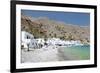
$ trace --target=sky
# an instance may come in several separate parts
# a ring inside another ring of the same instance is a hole
[[[88,13],[84,13],[80,12],[82,13],[76,12],[60,12],[56,11],[58,12],[54,11],[45,11],[31,10],[21,10],[21,13],[25,15],[37,18],[40,17],[46,17],[52,20],[60,21],[68,24],[78,25],[83,26],[89,26],[90,24],[90,14]]]

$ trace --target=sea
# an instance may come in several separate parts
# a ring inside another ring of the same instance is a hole
[[[78,46],[65,47],[64,48],[64,53],[66,53],[66,56],[68,52],[71,56],[69,57],[71,57],[77,60],[77,59],[80,60],[89,60],[90,58],[90,45],[76,45]]]

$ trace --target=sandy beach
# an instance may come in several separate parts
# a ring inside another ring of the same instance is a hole
[[[21,61],[22,63],[27,62],[43,62],[54,61],[58,61],[59,59],[58,55],[56,54],[58,54],[58,50],[56,49],[59,49],[53,46],[47,46],[49,47],[44,47],[40,49],[36,49],[28,51],[24,50],[22,50],[21,55],[22,53],[21,57]]]
[[[31,51],[23,50],[21,52],[21,61],[22,63],[31,62],[47,62],[51,61],[49,62],[54,61],[64,61],[67,60],[65,61],[70,60],[78,60],[79,58],[78,57],[74,55],[69,52],[65,53],[63,47],[58,46],[60,47],[54,46],[44,46],[43,48],[39,49],[29,50]]]

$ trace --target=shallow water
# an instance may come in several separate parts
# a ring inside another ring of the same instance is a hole
[[[75,57],[77,61],[77,59],[80,60],[86,60],[90,59],[90,46],[88,45],[84,45],[82,46],[81,44],[80,46],[76,46],[68,47],[64,47],[64,52],[65,54],[70,53],[71,56],[72,54],[71,58],[72,56],[75,60]]]

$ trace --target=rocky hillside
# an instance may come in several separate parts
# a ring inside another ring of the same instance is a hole
[[[90,28],[88,27],[84,27],[76,25],[69,24],[62,22],[52,20],[46,17],[41,17],[35,18],[23,15],[21,17],[21,30],[24,31],[22,30],[29,32],[35,36],[33,37],[40,38],[38,37],[45,38],[50,38],[54,37],[59,38],[63,40],[79,40],[83,42],[84,43],[89,43],[90,41]]]

